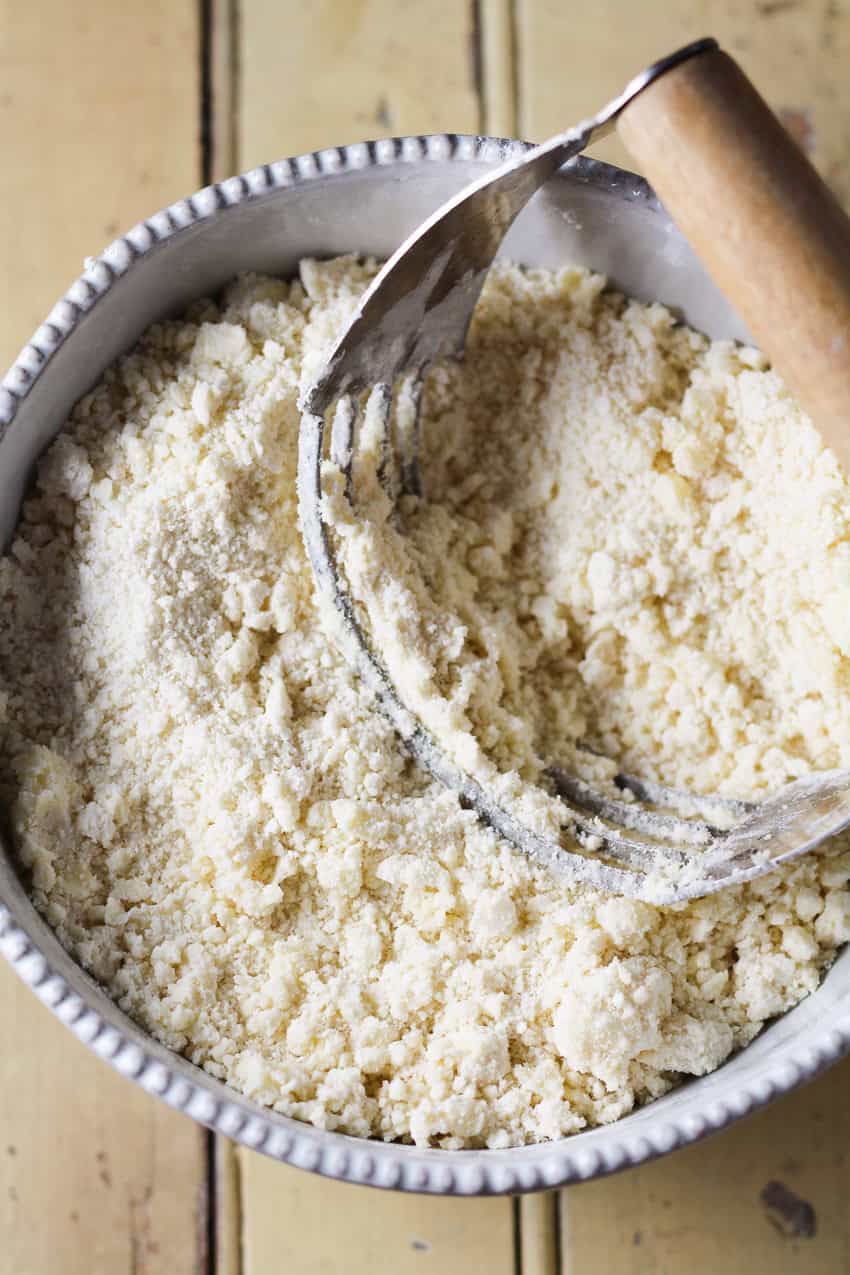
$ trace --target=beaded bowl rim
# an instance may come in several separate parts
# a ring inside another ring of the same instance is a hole
[[[0,951],[35,994],[79,1039],[124,1076],[209,1129],[281,1161],[339,1180],[390,1189],[457,1196],[503,1195],[550,1189],[608,1174],[681,1148],[721,1129],[812,1078],[850,1051],[850,1003],[832,1024],[781,1046],[756,1077],[681,1117],[642,1118],[634,1131],[630,1122],[656,1108],[653,1102],[617,1122],[557,1140],[513,1148],[451,1151],[366,1139],[315,1127],[260,1106],[175,1053],[133,1022],[70,956],[38,913],[9,867],[0,878]],[[528,142],[472,135],[435,134],[399,137],[330,148],[267,164],[205,187],[142,220],[90,261],[21,351],[0,385],[0,439],[54,356],[108,291],[158,244],[238,204],[276,194],[291,187],[366,168],[432,161],[497,163],[528,148]],[[583,156],[569,166],[571,179],[607,189],[661,213],[657,198],[642,177]]]

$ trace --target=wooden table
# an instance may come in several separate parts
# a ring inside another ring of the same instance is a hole
[[[128,0],[0,0],[0,130],[4,194],[0,209],[2,280],[0,355],[6,364],[83,262],[133,221],[208,180],[281,156],[334,143],[394,133],[462,130],[541,137],[586,115],[651,58],[710,30],[735,52],[844,199],[850,203],[850,8],[849,0],[595,0],[478,0]],[[525,1200],[450,1201],[382,1194],[322,1181],[213,1138],[120,1078],[86,1052],[4,967],[0,979],[0,1275],[330,1275],[368,1272],[512,1275],[782,1275],[850,1272],[849,1063],[733,1129],[691,1149],[613,1179]],[[781,1183],[798,1203],[783,1215],[769,1204],[782,1191],[768,1183]],[[615,141],[601,154],[623,160]]]

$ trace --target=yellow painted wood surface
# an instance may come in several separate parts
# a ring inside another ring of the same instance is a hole
[[[315,0],[308,4],[263,0],[242,0],[239,16],[239,81],[237,110],[240,166],[246,167],[300,151],[402,133],[424,133],[444,130],[477,131],[480,118],[474,5],[450,0]]]
[[[486,71],[481,48],[482,28],[475,20],[474,6],[450,0],[408,3],[403,0],[345,0],[307,5],[282,5],[273,0],[242,0],[238,26],[238,168],[281,156],[366,137],[445,130],[477,132],[483,125],[482,89]],[[398,1275],[416,1271],[458,1275],[485,1268],[494,1275],[513,1275],[513,1207],[508,1200],[456,1201],[367,1193],[362,1189],[327,1183],[242,1150],[238,1152],[242,1210],[242,1255],[244,1275],[263,1275],[277,1269],[302,1275],[331,1275],[386,1270]],[[508,6],[500,5],[487,16],[486,27],[496,57],[505,57],[504,26]],[[495,73],[488,98],[493,113],[504,112],[503,73]]]
[[[610,1180],[561,1193],[559,1235],[554,1197],[521,1201],[514,1244],[522,1275],[590,1275],[612,1272],[718,1271],[724,1246],[741,1252],[740,1271],[850,1270],[845,1253],[850,1229],[840,1207],[850,1196],[850,1181],[844,1157],[845,1128],[824,1126],[817,1150],[803,1162],[787,1148],[808,1144],[812,1121],[842,1095],[850,1065],[731,1132],[670,1159]],[[839,83],[847,58],[850,19],[845,6],[708,3],[666,4],[660,0],[639,5],[621,0],[590,6],[565,5],[554,0],[483,0],[477,13],[479,117],[482,129],[541,137],[583,116],[654,55],[711,29],[728,42],[839,191],[850,193],[850,97]],[[274,62],[268,51],[286,35],[281,11],[266,0],[245,0],[241,18],[240,159],[244,163],[348,139],[357,133],[345,99],[356,108],[363,133],[474,128],[455,92],[458,61],[467,50],[465,31],[445,32],[443,5],[423,3],[412,20],[403,6],[393,6],[389,26],[384,5],[320,5],[321,17],[311,27],[308,48],[320,57],[365,51],[359,64],[344,67],[340,96],[326,95],[327,72],[316,75],[310,58],[289,67],[284,114],[277,108],[283,79],[253,72]],[[372,1215],[359,1193],[307,1180],[298,1214],[304,1221],[325,1202],[348,1236],[345,1267],[333,1240],[314,1253],[315,1228],[304,1224],[292,1231],[283,1191],[287,1172],[240,1150],[245,1275],[263,1273],[279,1250],[293,1270],[376,1270],[371,1228],[362,1229],[363,1210]],[[771,1179],[812,1198],[821,1220],[817,1236],[790,1238],[776,1230],[758,1194]],[[374,1220],[389,1239],[390,1266],[409,1258],[411,1202],[381,1199]],[[430,95],[419,102],[410,91],[411,46],[419,46],[422,66],[447,61],[446,82],[430,80]],[[502,1260],[498,1241],[490,1240],[491,1256],[467,1230],[456,1253],[464,1269],[474,1255],[474,1267]],[[369,119],[372,101],[399,104],[392,113]],[[418,1216],[438,1218],[433,1201],[417,1202]],[[746,1190],[739,1190],[738,1161],[746,1165]],[[608,145],[608,157],[623,163],[616,141]]]
[[[585,118],[621,90],[631,76],[661,55],[703,35],[713,35],[733,54],[845,202],[850,203],[850,0],[668,0],[596,0],[591,4],[567,4],[557,0],[516,0],[516,41],[521,133],[535,141]],[[594,147],[593,153],[610,162],[635,168],[616,136]]]
[[[561,1196],[561,1249],[564,1275],[611,1272],[621,1275],[725,1275],[841,1272],[850,1270],[850,1173],[846,1152],[850,1130],[850,1062],[727,1133],[675,1155],[608,1180],[564,1191]],[[525,137],[541,138],[587,115],[620,89],[632,74],[655,58],[692,39],[711,33],[734,54],[845,202],[850,204],[850,6],[845,0],[682,0],[674,6],[664,0],[600,0],[592,5],[566,5],[554,0],[516,0],[516,55],[520,130]],[[812,1205],[818,1220],[817,1234],[793,1236],[777,1228],[777,1216],[759,1198],[769,1182],[779,1182]],[[634,167],[618,139],[611,138],[593,151],[603,159]]]
[[[202,1270],[206,1245],[206,1208],[204,1134],[186,1117],[176,1114],[116,1074],[71,1036],[6,968],[0,974],[0,1007],[4,1024],[0,1098],[0,1273],[8,1275],[165,1275]]]
[[[587,1184],[562,1193],[562,1247],[565,1273],[630,1275],[841,1275],[850,1270],[850,1066],[847,1060],[816,1081],[725,1132],[678,1153],[607,1180]]]
[[[56,299],[81,270],[84,257],[95,254],[134,221],[193,188],[200,180],[199,125],[199,40],[197,6],[192,0],[146,0],[145,4],[114,5],[110,0],[42,0],[29,5],[0,0],[0,147],[4,176],[0,215],[0,356],[5,367]]]
[[[447,1199],[376,1191],[370,1188],[331,1182],[251,1153],[241,1153],[244,1275],[342,1275],[365,1275],[376,1271],[394,1275],[464,1275],[480,1271],[492,1275],[515,1275],[511,1201],[487,1199]]]
[[[44,0],[29,7],[2,0],[0,7],[0,145],[4,174],[0,221],[0,359],[8,363],[89,255],[138,218],[198,182],[198,31],[193,0],[156,0],[126,9],[107,0]],[[204,1134],[186,1118],[176,1115],[121,1078],[74,1039],[3,963],[0,973],[0,1275],[191,1275],[202,1268],[205,1220]]]
[[[43,0],[29,11],[0,0],[0,139],[6,172],[15,174],[2,205],[0,356],[11,357],[79,266],[120,228],[201,182],[200,18],[207,27],[207,173],[216,177],[282,155],[369,136],[448,129],[543,136],[584,116],[649,59],[698,34],[715,33],[735,52],[840,193],[850,201],[850,0],[603,0],[590,6],[553,0],[219,0],[120,5],[104,0]],[[444,1201],[348,1188],[281,1166],[218,1139],[211,1183],[205,1180],[205,1135],[109,1071],[73,1040],[7,971],[0,969],[0,1016],[10,1027],[0,1054],[0,1275],[183,1275],[294,1275],[486,1271],[495,1275],[775,1275],[850,1271],[849,1063],[727,1133],[666,1159],[602,1182],[527,1200]],[[782,1183],[799,1231],[815,1213],[816,1234],[799,1234],[760,1198],[769,1181]],[[208,1194],[216,1203],[210,1252],[201,1236]]]

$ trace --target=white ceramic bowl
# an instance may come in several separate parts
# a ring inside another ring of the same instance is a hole
[[[59,430],[75,402],[154,319],[179,313],[192,299],[212,292],[245,269],[290,275],[302,256],[357,251],[385,257],[443,199],[522,143],[442,135],[349,146],[276,163],[213,186],[152,216],[112,244],[82,275],[25,347],[0,389],[0,537],[7,543],[33,461]],[[122,1013],[64,950],[34,909],[7,853],[0,854],[0,948],[22,978],[76,1035],[126,1076],[199,1122],[279,1159],[334,1177],[378,1186],[448,1194],[502,1193],[547,1188],[599,1175],[674,1149],[716,1130],[816,1074],[850,1049],[850,949],[841,955],[817,992],[765,1030],[752,1044],[709,1076],[690,1082],[614,1124],[555,1142],[516,1149],[450,1152],[375,1142],[319,1130],[261,1108],[156,1042]],[[592,265],[630,294],[671,304],[693,325],[716,336],[746,335],[645,183],[629,173],[583,159],[564,170],[530,204],[508,237],[505,254],[526,264],[552,266],[569,261]]]

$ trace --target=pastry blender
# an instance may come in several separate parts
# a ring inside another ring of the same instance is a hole
[[[614,799],[552,765],[547,775],[563,801],[565,842],[538,833],[457,765],[401,698],[357,613],[340,570],[323,508],[323,480],[329,464],[343,471],[356,510],[352,478],[362,401],[376,394],[388,457],[398,477],[391,490],[420,494],[416,426],[402,435],[390,426],[393,396],[402,378],[416,403],[423,376],[435,360],[462,355],[468,325],[490,265],[515,217],[549,177],[615,126],[704,262],[845,466],[850,467],[850,221],[734,62],[706,38],[648,67],[595,117],[496,168],[451,199],[412,234],[380,271],[302,404],[298,481],[302,530],[319,589],[335,608],[343,651],[415,757],[509,843],[559,874],[603,890],[670,904],[756,877],[820,844],[850,824],[850,771],[810,773],[757,804],[688,794],[624,774],[615,780],[625,799]]]

